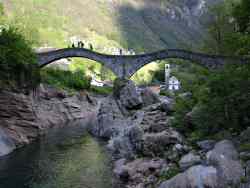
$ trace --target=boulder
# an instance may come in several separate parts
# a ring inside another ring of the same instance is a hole
[[[126,122],[117,104],[113,98],[109,97],[105,99],[107,100],[101,102],[97,116],[96,121],[91,126],[90,124],[88,128],[91,133],[96,136],[101,137],[105,139],[108,139],[119,134],[121,128],[126,126],[128,122]]]
[[[144,134],[143,139],[143,151],[144,155],[149,156],[163,156],[167,148],[172,144],[182,143],[183,142],[183,138],[182,137],[178,132],[172,130],[169,130],[165,131],[157,133],[148,133]]]
[[[114,95],[115,99],[119,101],[120,106],[123,107],[128,110],[138,109],[142,107],[143,102],[140,94],[137,90],[137,89],[134,83],[130,80],[122,79],[119,78],[115,80],[114,85]]]
[[[250,127],[249,127],[239,135],[241,136],[239,137],[241,142],[248,142],[249,144],[250,140]]]
[[[156,176],[159,176],[162,170],[162,169],[166,168],[166,161],[163,159],[158,158],[152,159],[142,159],[140,158],[121,165],[117,163],[123,163],[123,161],[120,161],[116,162],[116,166],[119,166],[115,168],[115,174],[120,173],[119,177],[121,178],[122,177],[120,176],[125,174],[126,179],[124,179],[130,183],[127,184],[131,184],[139,186],[140,185],[144,185],[143,188],[146,185],[153,185],[157,183],[157,179]]]
[[[143,89],[142,88],[141,92],[140,92],[143,103],[144,108],[146,106],[147,106],[161,102],[160,101],[160,100],[157,94],[152,91],[151,89],[147,88]]]
[[[123,159],[120,159],[116,161],[115,161],[114,165],[114,169],[113,171],[116,177],[123,181],[123,182],[127,182],[129,178],[128,170],[125,167],[126,159],[122,158]]]
[[[180,165],[181,170],[185,170],[192,166],[196,165],[201,163],[201,159],[199,155],[196,155],[191,152],[188,154],[183,156],[179,162],[179,167]]]
[[[217,172],[216,168],[209,166],[205,166],[197,165],[199,166],[194,166],[190,168],[186,171],[177,175],[169,180],[166,181],[160,184],[161,185],[157,188],[206,188],[217,188],[218,186],[217,181],[218,183],[218,179]]]
[[[206,156],[209,165],[213,165],[217,170],[218,172],[219,186],[222,187],[226,187],[230,185],[235,186],[239,184],[241,180],[244,175],[244,171],[240,162],[238,159],[239,155],[234,146],[232,142],[228,140],[223,140],[215,145],[214,149],[208,152]]]
[[[215,140],[203,140],[205,141],[201,141],[197,142],[197,145],[204,151],[208,151],[212,149],[213,149],[214,146],[216,142]]]
[[[168,114],[171,114],[174,110],[174,100],[168,97],[161,97],[160,109]]]

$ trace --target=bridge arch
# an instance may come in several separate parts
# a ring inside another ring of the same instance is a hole
[[[233,57],[212,55],[197,53],[189,51],[177,49],[168,49],[156,52],[138,55],[110,55],[98,53],[87,49],[81,48],[68,48],[64,49],[61,49],[48,52],[40,53],[37,54],[38,58],[39,66],[43,67],[52,62],[64,58],[77,57],[81,57],[96,61],[100,63],[106,67],[110,69],[119,77],[125,77],[129,78],[136,72],[145,65],[158,60],[162,60],[171,58],[175,58],[192,61],[202,66],[206,67],[210,69],[216,69],[221,68],[224,64],[229,63],[235,63],[242,64],[249,63],[250,59],[238,57]]]

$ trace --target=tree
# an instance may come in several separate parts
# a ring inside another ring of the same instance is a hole
[[[244,4],[245,7],[241,9],[241,7],[244,1],[240,4],[235,5],[232,1],[227,1],[216,5],[210,8],[211,12],[213,13],[213,17],[212,21],[208,25],[208,30],[209,36],[204,43],[204,50],[209,53],[223,55],[249,55],[250,49],[250,36],[247,29],[249,25],[249,17],[248,15],[250,11],[249,4],[248,6]],[[243,33],[242,30],[246,30]]]
[[[231,14],[232,4],[228,2],[226,3],[221,3],[216,5],[212,7],[210,7],[210,12],[213,14],[212,19],[208,24],[208,31],[209,37],[205,42],[205,51],[206,51],[213,54],[220,54],[227,55],[232,53],[232,49],[227,47],[229,42],[230,44],[231,39],[231,35],[234,31],[234,23],[232,22],[232,18]]]
[[[242,32],[250,32],[250,1],[248,0],[241,0],[240,3],[239,3],[234,7],[233,11],[233,15],[235,18],[237,22],[239,27],[239,31]]]
[[[4,85],[9,85],[25,87],[35,87],[39,83],[40,79],[39,67],[38,66],[36,56],[31,47],[31,43],[25,39],[18,29],[11,27],[8,29],[3,29],[0,35],[0,79]]]
[[[3,3],[0,2],[0,16],[3,16],[4,14],[4,8]]]

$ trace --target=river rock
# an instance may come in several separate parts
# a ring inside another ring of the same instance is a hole
[[[182,157],[180,161],[179,160],[179,165],[182,170],[185,170],[192,166],[196,165],[201,163],[201,159],[199,155],[196,155],[191,152],[190,153]]]
[[[123,163],[122,165],[119,164],[115,169],[115,174],[120,173],[119,177],[122,178],[120,174],[128,174],[129,177],[124,180],[127,182],[127,187],[146,187],[150,185],[154,187],[155,186],[157,182],[157,178],[160,174],[162,170],[162,169],[166,168],[166,161],[162,159],[158,158],[152,159],[143,159],[139,158],[125,164],[120,159],[119,162],[114,163],[116,164],[119,163]]]
[[[232,142],[228,140],[224,140],[220,142],[219,142],[215,145],[214,149],[208,152],[206,158],[207,156],[208,164],[212,165],[217,169],[219,182],[220,187],[226,187],[230,185],[235,186],[239,184],[241,180],[241,179],[244,175],[244,171],[241,164],[239,160],[239,155],[234,146]]]
[[[166,112],[167,114],[171,114],[174,110],[174,100],[168,97],[161,97],[160,100],[161,98],[161,102],[160,106],[161,110]]]
[[[205,141],[201,141],[197,142],[197,145],[204,151],[208,151],[212,149],[213,149],[214,146],[216,142],[215,140],[203,140]]]
[[[151,89],[147,88],[143,89],[142,88],[141,92],[140,92],[143,103],[143,106],[147,106],[161,102],[160,101],[160,100],[157,94],[152,91]]]
[[[167,148],[172,144],[182,143],[183,141],[183,139],[181,135],[177,132],[173,130],[167,130],[169,131],[165,131],[157,133],[148,133],[144,134],[143,139],[143,151],[144,155],[149,156],[163,156]]]
[[[125,167],[126,161],[127,160],[123,158],[121,159],[120,159],[116,161],[115,160],[114,167],[113,171],[117,178],[119,178],[121,181],[126,182],[127,182],[129,178],[129,174],[127,169]]]
[[[218,186],[217,181],[218,183],[218,179],[217,172],[216,168],[209,166],[205,166],[197,165],[199,166],[194,166],[190,168],[186,171],[177,175],[169,180],[166,181],[160,184],[161,185],[157,188],[205,188],[203,187],[210,188],[217,188]]]

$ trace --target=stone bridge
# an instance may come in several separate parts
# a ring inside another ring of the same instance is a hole
[[[180,59],[187,60],[200,65],[209,69],[217,69],[228,63],[232,63],[245,64],[250,62],[249,58],[234,57],[224,56],[210,55],[183,50],[175,49],[168,49],[156,52],[144,54],[136,55],[111,55],[103,54],[86,49],[82,48],[66,48],[64,49],[54,50],[49,52],[37,53],[38,61],[41,68],[55,61],[63,58],[80,57],[85,58],[96,61],[108,68],[112,71],[119,77],[124,77],[129,78],[141,68],[147,64],[158,60],[162,60],[170,58],[176,58]]]

